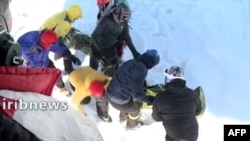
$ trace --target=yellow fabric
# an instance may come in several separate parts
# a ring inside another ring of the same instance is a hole
[[[66,10],[68,18],[72,21],[70,22],[73,22],[78,19],[82,17],[82,10],[80,6],[76,5],[73,5],[71,6]]]
[[[61,37],[64,38],[69,32],[71,28],[71,27],[70,23],[66,21],[63,21],[59,23],[58,24],[55,29],[56,30],[54,30],[57,35],[57,37]]]
[[[71,28],[71,23],[67,21],[65,21],[66,15],[66,11],[62,11],[62,12],[57,13],[53,15],[49,18],[40,26],[40,30],[49,29],[54,30],[56,32],[58,37],[62,37],[62,38],[66,36],[69,32]]]
[[[61,11],[63,12],[59,12],[53,15],[46,20],[40,27],[41,30],[48,29],[55,29],[55,28],[58,24],[59,23],[63,21],[65,21],[66,16],[66,14],[67,16],[66,11]]]
[[[111,79],[110,77],[106,76],[95,70],[90,67],[86,66],[85,67],[81,67],[76,69],[72,72],[70,73],[69,78],[70,83],[75,87],[75,90],[72,96],[72,102],[74,106],[76,109],[77,110],[82,113],[84,112],[82,108],[81,109],[81,104],[80,104],[83,99],[91,95],[89,89],[90,83],[95,80],[100,80],[98,81],[106,82],[105,85],[105,89],[106,89]]]
[[[136,120],[140,118],[140,114],[139,114],[136,116],[132,116],[129,114],[128,113],[128,117],[133,120]]]
[[[60,37],[64,38],[69,32],[70,31],[72,22],[73,22],[79,18],[83,17],[82,16],[82,11],[81,7],[77,5],[73,5],[66,10],[61,12],[56,13],[50,17],[40,26],[40,30],[49,29],[54,30],[57,34],[58,37]],[[67,16],[70,21],[65,21],[66,18]]]

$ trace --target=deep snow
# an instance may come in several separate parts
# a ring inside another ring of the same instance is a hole
[[[203,141],[208,140],[223,141],[223,124],[250,123],[250,114],[247,108],[250,107],[249,98],[250,86],[249,88],[250,68],[249,56],[250,52],[249,44],[250,30],[249,26],[250,22],[249,8],[250,4],[250,0],[154,0],[131,0],[129,3],[133,13],[130,23],[132,29],[130,30],[132,38],[136,46],[141,53],[150,48],[156,49],[160,52],[161,60],[160,64],[149,72],[147,79],[150,84],[162,83],[164,79],[162,74],[165,69],[173,65],[179,65],[184,68],[187,85],[194,88],[200,84],[203,88],[205,93],[207,105],[207,110],[203,117],[199,119],[200,127],[199,141]],[[29,30],[38,29],[39,25],[50,15],[67,7],[72,4],[78,4],[84,9],[84,17],[72,24],[87,34],[91,34],[96,24],[96,20],[97,8],[95,0],[55,0],[51,1],[47,0],[13,0],[11,6],[13,10],[14,23],[13,26],[13,34],[16,38],[21,34]],[[85,106],[88,113],[89,118],[96,123],[105,140],[112,141],[153,140],[164,140],[165,133],[161,123],[152,123],[149,110],[142,113],[148,125],[133,132],[125,132],[118,122],[118,112],[111,108],[110,112],[114,119],[112,124],[103,123],[96,118],[94,102]],[[127,50],[124,58],[129,59],[132,57],[129,51]],[[63,69],[62,62],[57,61],[56,66]],[[84,61],[84,55],[78,52],[75,53]],[[87,56],[83,65],[88,65],[88,58]],[[61,99],[69,99],[57,95],[56,98]],[[67,75],[63,78],[67,81]]]

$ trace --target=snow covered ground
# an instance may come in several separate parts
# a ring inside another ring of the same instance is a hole
[[[156,49],[160,52],[161,58],[160,64],[149,72],[147,79],[150,84],[162,83],[164,79],[162,74],[165,69],[173,65],[178,65],[184,68],[186,81],[189,87],[194,88],[201,84],[205,93],[208,108],[203,117],[199,119],[200,128],[199,141],[223,141],[223,124],[250,124],[250,113],[248,112],[250,87],[249,88],[250,68],[250,47],[249,49],[250,41],[250,1],[248,0],[144,0],[130,0],[129,3],[133,13],[130,23],[131,27],[131,35],[136,46],[141,53],[150,48]],[[78,4],[84,9],[84,17],[74,23],[75,27],[88,34],[92,33],[96,23],[97,6],[95,0],[12,0],[11,7],[12,8],[14,21],[12,33],[16,38],[25,32],[37,29],[44,20],[52,14],[65,8],[72,4]],[[93,100],[90,104],[85,106],[89,118],[95,123],[102,135],[105,141],[136,141],[140,140],[147,141],[163,141],[165,133],[161,123],[153,122],[150,116],[151,112],[150,110],[143,111],[142,119],[147,124],[136,131],[125,131],[118,122],[118,112],[111,107],[110,112],[114,122],[110,124],[101,122],[96,116],[95,109],[95,104]],[[80,56],[85,65],[88,65],[88,57],[85,58],[83,54],[76,52],[77,56]],[[69,100],[69,98],[62,97],[55,91],[54,95],[57,99],[64,100]],[[124,58],[129,59],[133,57],[127,50]],[[56,66],[63,69],[62,62],[57,61]],[[63,78],[67,82],[67,75]]]

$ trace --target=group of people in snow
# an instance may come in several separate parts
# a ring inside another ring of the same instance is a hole
[[[83,17],[82,8],[78,5],[72,5],[65,10],[57,13],[48,18],[37,30],[28,32],[20,36],[17,40],[21,47],[20,51],[22,59],[19,59],[19,63],[11,63],[15,66],[30,68],[56,68],[53,62],[49,57],[49,52],[54,52],[54,60],[62,58],[64,65],[64,74],[69,74],[69,80],[73,91],[67,89],[61,77],[56,84],[60,91],[64,95],[72,95],[72,103],[74,108],[80,112],[88,115],[82,107],[82,102],[87,103],[92,96],[96,101],[97,116],[105,122],[112,122],[112,118],[109,114],[108,109],[109,104],[116,109],[120,111],[120,122],[126,121],[126,130],[134,130],[144,124],[140,119],[140,102],[146,103],[152,106],[152,118],[156,121],[162,121],[166,131],[166,141],[196,141],[198,137],[198,123],[196,117],[201,109],[201,103],[199,98],[192,89],[187,87],[183,69],[177,65],[165,70],[165,79],[164,90],[154,96],[147,95],[145,92],[145,83],[148,72],[160,63],[160,56],[157,50],[153,49],[149,49],[142,53],[139,52],[134,45],[129,32],[129,21],[131,17],[131,10],[127,2],[123,0],[97,0],[98,12],[95,28],[90,38],[89,55],[90,57],[89,66],[81,66],[81,59],[72,54],[65,40],[73,30],[79,32],[81,32],[72,26],[73,22]],[[8,24],[0,24],[8,27],[1,26],[10,31],[11,29],[11,21],[9,5],[9,0],[0,0],[0,14]],[[113,66],[114,71],[111,76],[104,73],[99,66],[100,63],[107,66]],[[134,58],[127,61],[122,61],[125,46],[129,48]],[[12,66],[5,64],[7,58],[1,58],[1,66]],[[17,138],[22,138],[23,134],[20,134]],[[1,121],[0,128],[4,127]],[[4,48],[2,42],[0,48]],[[73,64],[79,66],[74,68]],[[9,139],[2,139],[6,141]],[[36,139],[29,140],[35,141]]]

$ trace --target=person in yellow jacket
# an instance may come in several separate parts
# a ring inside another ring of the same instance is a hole
[[[96,104],[97,114],[99,118],[106,122],[112,122],[112,120],[108,113],[108,101],[105,94],[104,94],[107,87],[111,79],[111,77],[106,76],[100,72],[97,71],[88,66],[84,66],[76,69],[72,72],[71,72],[69,76],[69,80],[71,84],[74,88],[75,89],[72,96],[72,101],[73,107],[81,113],[85,113],[82,107],[81,106],[81,101],[90,96],[93,96],[96,100]]]
[[[59,39],[58,44],[60,44],[60,46],[64,46],[67,47],[64,42],[63,39],[70,31],[72,27],[71,24],[76,20],[82,17],[82,12],[83,14],[81,7],[77,5],[72,5],[67,9],[63,11],[56,13],[50,17],[40,26],[40,30],[50,29],[55,31]],[[80,65],[81,63],[81,62],[76,56],[72,55],[70,51],[68,50],[66,50],[66,51],[59,54],[55,54],[54,59],[56,60],[60,58],[63,58],[64,62],[64,65],[65,73],[68,74],[74,70],[72,64],[72,62],[77,65]]]
[[[76,20],[80,18],[82,18],[82,12],[83,14],[81,7],[77,5],[72,5],[67,9],[63,11],[56,13],[50,17],[41,25],[40,29],[42,30],[46,29],[50,29],[55,30],[56,34],[57,32],[58,37],[62,37],[63,38],[67,35],[71,28],[71,24]]]

